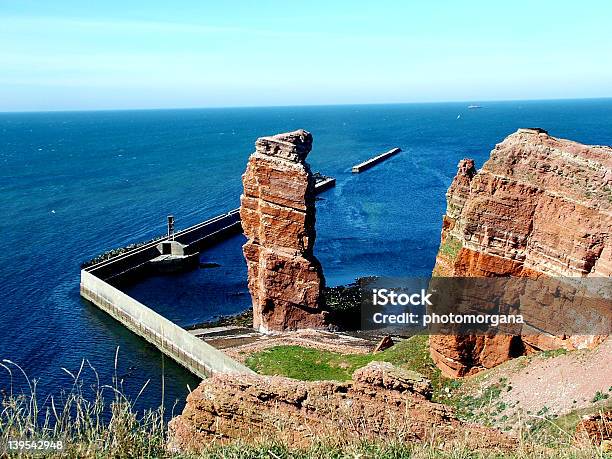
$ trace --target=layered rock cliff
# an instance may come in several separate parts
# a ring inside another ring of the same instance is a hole
[[[293,447],[306,447],[318,441],[347,442],[359,442],[367,439],[388,441],[415,442],[427,442],[435,438],[450,442],[454,440],[467,441],[471,447],[512,447],[515,441],[495,430],[463,423],[456,418],[451,408],[428,400],[431,395],[431,383],[419,374],[394,367],[390,363],[374,362],[354,372],[352,381],[345,382],[329,381],[305,382],[282,377],[217,375],[202,382],[200,386],[188,396],[186,407],[181,415],[173,419],[169,425],[169,444],[171,449],[179,451],[198,451],[216,442],[224,443],[239,440],[250,442],[278,440]]]
[[[612,277],[612,147],[590,146],[552,137],[542,129],[520,129],[494,148],[481,170],[476,170],[474,160],[466,159],[459,163],[458,172],[447,193],[447,212],[443,219],[442,239],[433,276],[470,277],[522,276],[532,278],[549,277]],[[602,340],[601,336],[449,336],[431,336],[431,355],[446,375],[461,376],[494,366],[517,355],[536,349],[567,348],[591,346]]]
[[[315,183],[309,165],[304,161],[312,148],[312,135],[307,131],[300,130],[292,132],[259,138],[256,142],[256,150],[250,157],[243,178],[244,193],[241,197],[240,214],[244,233],[248,240],[243,247],[248,269],[248,283],[253,305],[253,326],[263,332],[290,330],[301,328],[321,328],[325,326],[325,313],[322,308],[324,280],[320,263],[313,254],[315,238]]]

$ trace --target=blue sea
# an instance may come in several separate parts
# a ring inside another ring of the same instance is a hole
[[[482,108],[470,111],[465,103],[173,110],[28,113],[0,113],[0,228],[3,242],[0,254],[0,358],[18,363],[31,378],[35,378],[42,396],[72,387],[72,378],[63,368],[76,373],[84,360],[96,368],[104,385],[113,382],[115,351],[119,348],[117,374],[128,394],[135,396],[146,381],[151,380],[138,402],[142,407],[156,407],[161,401],[163,379],[165,405],[179,410],[189,389],[196,386],[199,380],[79,296],[79,264],[108,249],[148,239],[164,233],[166,215],[173,214],[180,229],[239,206],[241,176],[257,137],[302,128],[312,131],[315,143],[308,159],[313,170],[338,178],[336,187],[322,194],[317,202],[316,254],[322,263],[328,285],[346,284],[363,275],[428,276],[434,264],[445,206],[445,194],[461,158],[472,157],[480,167],[496,144],[520,127],[543,127],[552,135],[590,144],[612,144],[612,99],[593,100],[481,102]],[[250,305],[246,283],[246,270],[241,251],[243,236],[237,236],[203,253],[202,260],[221,264],[218,268],[197,270],[183,275],[152,278],[127,288],[130,294],[183,326],[246,310]],[[366,172],[353,176],[351,166],[398,145],[404,152]],[[0,390],[10,391],[11,377],[7,370],[0,365]],[[24,379],[11,364],[3,363],[13,369],[13,388],[23,387]]]

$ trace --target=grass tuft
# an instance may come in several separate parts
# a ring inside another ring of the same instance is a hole
[[[166,432],[163,407],[138,413],[134,406],[149,382],[144,385],[135,400],[131,400],[123,393],[121,383],[115,374],[111,385],[101,385],[96,371],[86,359],[82,361],[78,372],[74,373],[64,368],[62,370],[74,379],[71,389],[43,399],[38,395],[36,380],[31,380],[18,364],[5,359],[0,365],[11,377],[11,390],[1,399],[0,426],[0,457],[7,453],[8,442],[12,440],[34,441],[43,440],[61,441],[63,446],[62,451],[48,450],[55,457],[160,457],[165,454]],[[19,374],[25,378],[27,390],[20,393],[13,393],[13,377]],[[96,383],[89,387],[85,386],[83,377],[86,370],[94,373]],[[37,455],[31,452],[21,456]]]

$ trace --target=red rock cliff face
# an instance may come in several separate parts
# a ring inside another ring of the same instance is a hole
[[[181,415],[173,419],[169,425],[169,448],[175,451],[196,452],[216,443],[228,443],[238,440],[249,443],[276,440],[295,448],[307,447],[318,441],[351,442],[367,440],[413,442],[427,442],[434,438],[442,438],[446,441],[461,440],[474,449],[489,447],[512,448],[516,442],[495,430],[461,422],[455,416],[451,408],[427,400],[431,395],[431,383],[420,375],[382,362],[373,362],[355,371],[352,380],[347,382],[325,381],[300,381],[282,377],[235,375],[217,375],[203,381],[198,388],[189,394],[186,406]]]
[[[322,308],[322,292],[324,280],[320,264],[313,254],[315,235],[315,203],[314,180],[309,167],[305,160],[312,147],[312,137],[309,132],[299,130],[294,132],[259,138],[256,142],[256,151],[250,157],[243,177],[244,193],[241,197],[241,217],[244,233],[248,240],[243,249],[248,268],[248,283],[252,298],[254,327],[263,332],[290,330],[301,328],[322,328],[325,324],[325,314]]]
[[[494,276],[612,277],[612,147],[590,146],[552,137],[540,129],[520,129],[495,147],[482,169],[477,171],[472,160],[467,159],[460,162],[458,172],[447,194],[447,211],[443,221],[442,241],[434,270],[436,276],[490,277]],[[493,336],[431,336],[431,355],[445,374],[452,376],[462,376],[497,365],[521,352],[537,349],[584,347],[596,344],[602,338],[593,336],[565,337],[533,337]]]

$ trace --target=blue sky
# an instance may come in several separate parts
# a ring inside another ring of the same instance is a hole
[[[0,0],[0,111],[131,108],[244,106],[450,101],[600,97],[612,97],[612,1],[384,1],[204,1],[138,1]]]

